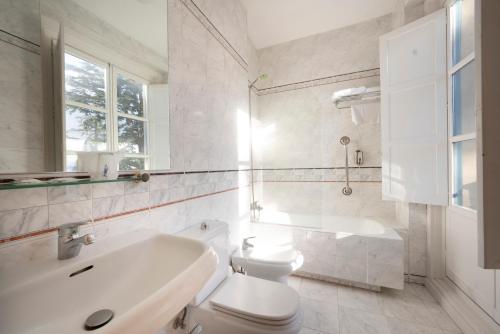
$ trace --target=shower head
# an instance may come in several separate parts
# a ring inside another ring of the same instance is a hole
[[[265,80],[268,79],[268,74],[262,74],[260,75],[252,82],[251,83],[249,86],[249,88],[250,88],[254,87],[257,82],[261,80]]]
[[[261,75],[257,78],[260,80],[264,80],[268,79],[268,74],[265,73]]]
[[[342,138],[341,136],[340,142],[343,146],[344,144],[344,146],[349,144],[350,142],[350,138],[347,136],[343,136]]]

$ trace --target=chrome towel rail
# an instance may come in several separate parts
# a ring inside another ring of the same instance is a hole
[[[346,182],[346,186],[342,189],[342,193],[347,196],[351,195],[352,193],[352,188],[350,188],[349,183],[349,166],[348,157],[349,159],[348,150],[348,144],[350,143],[350,139],[348,136],[344,136],[340,138],[340,143],[344,146],[345,150],[345,162]]]

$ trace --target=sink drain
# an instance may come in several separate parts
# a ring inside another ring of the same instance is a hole
[[[111,321],[114,315],[114,312],[108,309],[104,309],[95,312],[88,317],[85,322],[84,327],[86,330],[90,331],[95,330],[102,327]]]

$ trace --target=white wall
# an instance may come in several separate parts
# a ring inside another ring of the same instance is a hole
[[[0,5],[0,29],[12,35],[2,34],[0,41],[0,85],[1,89],[0,102],[0,152],[0,172],[39,172],[44,170],[44,129],[42,101],[41,65],[39,45],[40,41],[40,23],[38,1],[13,1],[1,0]]]

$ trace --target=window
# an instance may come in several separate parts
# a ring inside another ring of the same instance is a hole
[[[450,100],[450,131],[449,138],[452,161],[450,165],[452,181],[451,200],[452,205],[475,210],[477,206],[477,191],[475,109],[475,78],[473,28],[474,6],[474,0],[457,0],[450,7],[450,41],[451,51],[449,64]]]
[[[77,151],[119,151],[123,153],[123,158],[120,162],[119,169],[124,170],[147,169],[149,164],[147,132],[147,82],[139,77],[120,69],[110,63],[106,63],[68,47],[65,56],[65,105],[66,151],[66,171],[77,171]]]
[[[123,71],[117,69],[114,76],[114,82],[116,101],[115,109],[116,136],[115,140],[117,149],[125,154],[125,158],[121,160],[119,169],[124,170],[145,169],[148,159],[147,154],[147,119],[146,106],[147,86],[144,81]]]

